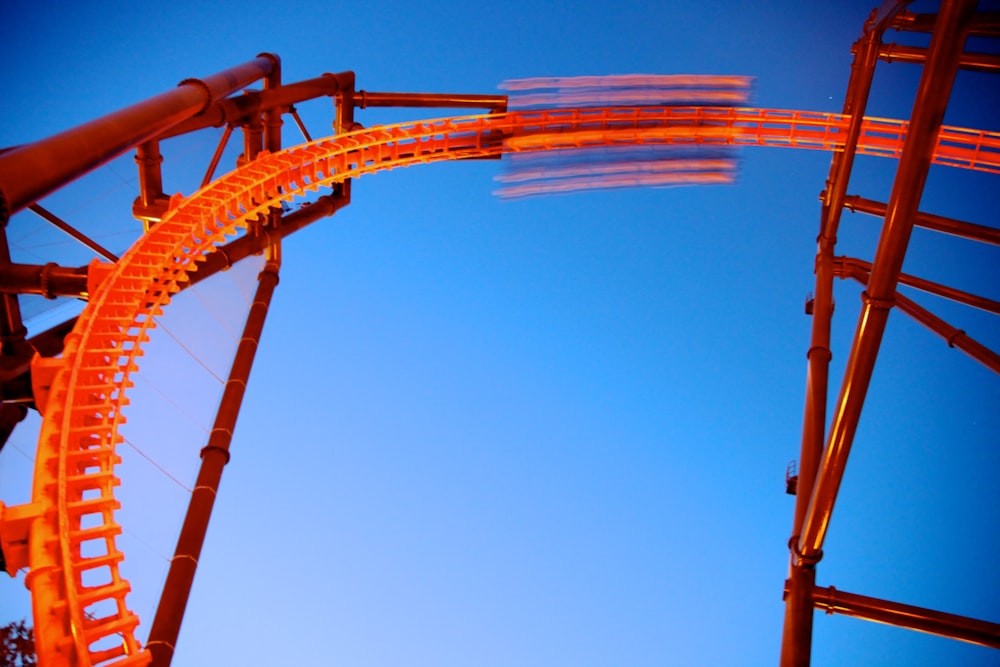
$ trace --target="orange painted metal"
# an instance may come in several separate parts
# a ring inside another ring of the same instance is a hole
[[[258,277],[258,285],[223,394],[217,416],[207,444],[201,451],[202,461],[192,495],[151,628],[147,648],[152,657],[152,667],[168,667],[171,663],[223,471],[230,458],[230,444],[271,299],[278,280],[280,258],[276,252],[269,252],[270,258]]]
[[[840,391],[835,407],[820,467],[796,548],[801,556],[814,558],[820,555],[879,349],[926,178],[937,148],[941,145],[941,123],[958,67],[958,62],[965,40],[964,27],[974,12],[975,0],[945,0],[942,5],[914,105],[909,134],[903,148],[869,282]]]
[[[248,62],[203,79],[187,79],[172,90],[80,126],[37,142],[17,147],[0,154],[0,221],[73,180],[137,145],[156,137],[187,119],[207,109],[213,101],[237,91],[271,72],[275,64],[274,56],[262,55]]]
[[[1000,302],[960,290],[904,273],[899,273],[898,282],[927,293],[932,294],[988,312],[1000,315]],[[837,259],[837,274],[842,277],[858,270],[870,276],[872,268],[872,263],[855,258],[843,257]]]
[[[253,116],[267,111],[289,107],[295,104],[316,98],[339,96],[353,91],[354,79],[354,72],[342,72],[337,74],[328,73],[316,78],[273,87],[268,86],[263,91],[245,91],[240,95],[216,100],[208,109],[163,133],[159,138],[164,139],[211,127],[237,126],[246,122]]]
[[[860,146],[866,108],[873,80],[877,57],[877,46],[889,24],[904,5],[897,1],[896,5],[882,4],[883,12],[869,17],[858,45],[845,98],[844,113],[849,119],[844,147],[833,154],[822,207],[815,262],[816,287],[812,307],[812,324],[807,366],[806,391],[796,496],[791,536],[789,540],[790,554],[780,659],[780,667],[808,667],[811,659],[813,617],[812,592],[815,582],[815,563],[803,559],[796,548],[823,451],[829,384],[829,366],[832,356],[830,346],[833,309],[833,256],[849,175]]]
[[[814,591],[814,603],[816,608],[831,614],[836,613],[897,626],[995,648],[1000,648],[1000,624],[962,616],[837,590],[833,587],[817,587]]]
[[[975,224],[926,213],[917,213],[915,217],[915,226],[921,227],[966,239],[1000,246],[1000,229]],[[887,209],[886,204],[857,196],[847,196],[845,200],[845,206],[853,212],[859,212],[883,218]]]
[[[972,338],[963,330],[956,328],[905,296],[897,292],[894,297],[895,307],[944,339],[950,347],[958,348],[994,372],[1000,373],[1000,354]],[[852,278],[866,286],[870,275],[870,264],[857,259],[845,259],[840,262],[837,273],[840,278]],[[978,307],[976,299],[957,299]],[[944,290],[943,296],[951,298],[956,290]],[[901,283],[905,279],[901,275]],[[996,311],[989,308],[992,313]]]
[[[377,92],[361,90],[355,94],[355,103],[358,108],[364,109],[371,107],[441,108],[460,109],[467,108],[488,110],[491,114],[504,113],[507,109],[507,97],[503,95],[468,95],[446,94],[408,93]]]

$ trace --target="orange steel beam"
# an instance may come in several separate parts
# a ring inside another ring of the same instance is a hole
[[[931,41],[930,52],[918,89],[909,129],[890,197],[885,224],[879,242],[868,287],[863,296],[863,305],[816,481],[796,549],[806,559],[819,559],[823,544],[886,324],[895,293],[895,289],[922,192],[966,37],[966,25],[975,8],[975,0],[943,0]]]
[[[247,257],[264,252],[269,244],[281,239],[323,217],[331,216],[349,203],[340,195],[326,195],[309,205],[282,217],[277,225],[269,228],[266,235],[246,234],[220,247],[205,257],[197,272],[190,275],[187,282],[179,284],[182,290],[228,268]],[[90,266],[69,268],[52,265],[11,265],[0,274],[0,292],[19,294],[31,293],[48,297],[63,296],[87,299],[89,286],[92,282]],[[18,422],[24,414],[3,412],[2,408],[15,403],[35,403],[30,377],[25,366],[20,374],[12,376],[0,383],[0,397],[4,402],[0,409],[0,448],[5,441],[3,425],[7,417],[18,416]],[[63,351],[65,337],[73,328],[77,318],[68,321],[32,337],[28,342],[32,356],[36,352],[43,357],[54,357]]]
[[[921,227],[967,239],[996,245],[1000,245],[1000,229],[979,225],[932,214],[917,212],[915,219],[915,226]],[[851,212],[859,212],[878,217],[884,217],[887,209],[886,204],[854,195],[845,198],[845,205]]]
[[[274,253],[258,277],[258,285],[237,350],[208,442],[201,452],[202,461],[150,632],[147,647],[153,667],[170,667],[207,529],[224,468],[230,459],[230,444],[271,299],[278,280],[279,258]]]
[[[945,321],[901,294],[897,294],[895,298],[897,307],[903,312],[919,322],[945,339],[948,345],[959,349],[994,372],[1000,374],[1000,355],[967,335],[964,331],[951,326]]]
[[[275,65],[275,57],[265,54],[245,63],[202,79],[186,79],[174,89],[75,128],[34,143],[21,146],[0,154],[0,220],[6,220],[10,215],[135,146],[157,136],[188,118],[205,110],[215,100],[230,94],[268,74]]]
[[[151,139],[140,144],[136,148],[135,160],[138,171],[140,192],[133,204],[133,216],[144,222],[147,227],[149,223],[158,220],[169,199],[163,191],[161,166],[163,159],[157,139]]]
[[[14,377],[25,371],[27,367],[27,360],[30,356],[30,351],[27,347],[25,341],[27,330],[24,326],[19,305],[19,301],[16,294],[3,294],[0,298],[0,361],[4,362],[0,366],[0,378]],[[5,225],[0,225],[0,273],[12,265]],[[27,359],[24,353],[28,353]]]
[[[799,468],[798,488],[807,492],[797,494],[793,525],[793,538],[798,536],[806,507],[801,497],[811,491],[822,447],[830,354],[830,325],[833,308],[832,286],[833,282],[832,261],[846,191],[855,156],[862,147],[864,113],[870,93],[877,57],[877,48],[889,23],[903,7],[903,3],[896,3],[892,10],[872,17],[866,25],[856,53],[845,98],[844,115],[850,117],[844,150],[833,155],[826,188],[822,195],[823,203],[817,247],[813,324],[807,371],[807,400],[804,431]]]
[[[902,627],[994,648],[1000,648],[1000,624],[856,594],[838,590],[832,587],[818,587],[813,590],[815,607],[830,614],[837,613],[849,616]]]
[[[932,294],[991,313],[1000,314],[1000,302],[904,273],[899,273],[898,282],[927,293]],[[835,260],[837,265],[836,270],[838,276],[843,277],[851,275],[853,270],[857,269],[869,275],[872,269],[872,264],[861,259],[846,257],[842,257]]]
[[[806,391],[796,497],[789,547],[791,551],[786,589],[780,667],[808,667],[811,659],[813,616],[812,592],[815,585],[815,559],[803,560],[796,547],[821,459],[825,435],[826,409],[828,399],[831,327],[833,311],[833,255],[850,173],[863,136],[864,114],[870,93],[882,37],[890,24],[905,7],[906,2],[886,3],[870,17],[857,44],[844,104],[844,113],[849,119],[843,151],[834,154],[824,192],[815,262],[815,284],[812,329],[807,359]]]
[[[282,123],[281,110],[277,105],[267,107],[263,110],[264,140],[264,149],[273,152],[278,152],[282,149],[281,130]],[[264,93],[280,89],[281,85],[281,69],[280,60],[275,56],[275,65],[264,79]]]
[[[944,339],[950,347],[959,349],[994,372],[1000,374],[1000,355],[967,335],[965,331],[953,326],[903,295],[896,292],[894,306]],[[839,274],[841,278],[851,277],[863,285],[867,285],[869,278],[869,268],[863,262],[855,261],[845,262]]]

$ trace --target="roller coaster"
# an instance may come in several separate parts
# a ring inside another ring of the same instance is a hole
[[[3,353],[8,360],[3,421],[8,434],[27,402],[45,415],[37,449],[32,502],[0,509],[0,534],[7,572],[28,568],[40,665],[169,665],[249,371],[280,265],[280,239],[350,204],[352,179],[391,169],[430,163],[593,148],[666,146],[799,148],[832,152],[833,158],[824,195],[818,247],[802,453],[789,489],[796,495],[781,665],[809,665],[813,609],[851,615],[1000,648],[1000,624],[816,586],[815,573],[890,308],[900,309],[994,372],[1000,372],[1000,355],[895,291],[898,283],[908,283],[958,302],[1000,314],[1000,303],[901,273],[910,232],[916,225],[997,246],[998,230],[919,212],[920,195],[930,163],[1000,174],[1000,132],[941,125],[957,69],[1000,70],[1000,58],[965,54],[965,36],[1000,37],[996,16],[975,13],[975,2],[944,0],[937,16],[908,14],[905,2],[888,3],[864,24],[842,114],[723,106],[639,105],[508,109],[506,96],[375,93],[356,90],[353,72],[282,84],[278,57],[266,54],[212,77],[185,80],[176,89],[54,137],[0,152],[0,215],[3,221],[74,179],[128,150],[137,150],[141,189],[133,211],[146,230],[122,257],[77,268],[13,265],[4,242],[0,259],[0,288],[4,296]],[[174,295],[205,277],[261,251],[268,257],[209,443],[161,602],[145,647],[134,637],[139,620],[126,603],[131,586],[118,571],[125,554],[118,548],[116,447],[145,342]],[[924,69],[912,116],[906,121],[864,116],[876,62],[887,57],[881,37],[888,29],[929,32],[931,47],[905,55]],[[161,188],[159,141],[212,126],[227,128],[200,190],[168,198]],[[865,285],[864,306],[830,424],[826,414],[833,278],[850,276]],[[20,324],[17,294],[70,295],[88,300],[80,317],[28,341]],[[878,250],[872,263],[834,257],[836,229],[845,207],[884,217]],[[282,148],[280,115],[295,115],[294,104],[318,97],[335,99],[334,136]],[[891,197],[886,204],[846,196],[855,155],[873,155],[900,161]],[[354,109],[375,106],[481,109],[484,113],[365,128],[355,122]],[[244,158],[236,170],[213,179],[220,153],[234,127],[244,130]],[[660,181],[617,174],[612,185],[650,185]],[[260,79],[264,90],[233,96]],[[527,195],[553,191],[543,184]]]

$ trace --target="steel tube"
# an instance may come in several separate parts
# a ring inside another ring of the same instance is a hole
[[[917,64],[923,63],[927,56],[927,50],[922,48],[895,44],[884,44],[879,51],[879,58],[889,63],[895,62]],[[986,53],[964,53],[959,62],[960,68],[965,70],[992,73],[1000,71],[1000,56]]]
[[[184,80],[177,88],[56,135],[0,154],[0,222],[32,203],[139,144],[156,137],[170,128],[203,111],[216,99],[230,94],[269,73],[275,65],[271,56],[260,56],[255,59],[204,79]]]
[[[466,108],[487,109],[495,113],[501,113],[506,111],[508,98],[503,95],[469,95],[445,94],[371,92],[362,90],[357,92],[355,96],[355,105],[362,109],[368,107],[444,108]]]
[[[883,5],[881,13],[874,14],[867,22],[854,59],[843,111],[851,116],[843,152],[834,154],[823,199],[815,265],[816,284],[814,295],[813,320],[807,366],[806,394],[799,462],[799,475],[790,546],[797,545],[822,453],[825,431],[830,359],[830,335],[833,310],[833,256],[844,197],[852,168],[877,61],[878,47],[885,29],[906,3],[898,2],[892,6]],[[786,600],[781,656],[781,667],[809,667],[811,656],[812,618],[811,590],[815,579],[814,563],[819,559],[819,553],[806,562],[793,547],[790,559],[789,584],[791,591]]]
[[[263,111],[264,139],[264,148],[273,154],[280,151],[282,147],[281,130],[282,123],[281,110],[277,105],[269,105]],[[281,71],[280,60],[275,56],[274,67],[264,80],[264,89],[265,93],[281,89]]]
[[[16,376],[26,371],[30,364],[30,350],[24,341],[27,331],[23,323],[19,302],[16,294],[1,294],[0,299],[0,355],[4,362],[0,367],[0,380]],[[11,259],[5,225],[0,227],[0,273],[11,265]]]
[[[87,279],[88,267],[64,267],[53,264],[38,265],[10,264],[0,272],[0,294],[33,294],[53,298],[58,297],[85,298],[87,291]]]
[[[887,209],[886,219],[876,253],[868,288],[862,297],[864,301],[815,485],[813,490],[797,547],[797,552],[808,559],[820,554],[876,360],[917,209],[929,169],[934,146],[958,67],[958,60],[965,42],[965,25],[975,9],[975,0],[944,0],[931,41],[930,52],[918,89],[908,132]]]
[[[902,295],[896,294],[896,304],[899,309],[943,338],[951,346],[959,349],[994,372],[1000,374],[1000,355],[967,335],[964,331],[954,327],[924,308]]]
[[[169,667],[171,662],[224,467],[230,459],[229,450],[238,415],[272,295],[278,280],[278,264],[270,260],[258,277],[259,283],[224,391],[208,443],[201,453],[202,462],[161,597],[151,628],[147,648],[151,654],[153,667]]]
[[[1000,302],[907,274],[899,273],[898,282],[922,291],[988,312],[1000,315]],[[855,274],[852,272],[856,269],[866,274],[871,274],[872,264],[860,259],[844,257],[837,260],[837,276],[844,277]]]
[[[915,217],[915,225],[924,228],[971,240],[1000,246],[1000,229],[970,223],[928,213],[918,212]],[[850,211],[863,213],[884,218],[887,208],[886,204],[858,196],[854,195],[845,198],[845,205]]]
[[[162,189],[162,167],[163,157],[159,149],[159,141],[151,140],[139,144],[136,148],[135,162],[138,168],[140,194],[136,204],[146,209],[153,207],[156,203],[164,203],[165,195]]]
[[[1000,12],[993,12],[988,11],[975,13],[968,22],[967,28],[969,36],[994,37],[1000,37]],[[920,14],[904,12],[895,19],[892,27],[898,31],[924,32],[929,33],[933,31],[936,23],[937,15],[933,14]]]
[[[808,551],[802,549],[802,535],[807,528],[818,476],[822,475],[826,466],[820,463],[823,451],[829,364],[831,356],[829,346],[832,311],[833,250],[866,105],[870,91],[882,35],[907,4],[906,0],[898,0],[895,4],[884,3],[867,24],[853,63],[844,112],[851,115],[844,152],[834,156],[823,200],[824,206],[820,229],[816,262],[816,296],[814,302],[811,344],[808,356],[807,390],[798,486],[792,536],[790,540],[791,556],[781,654],[781,667],[808,667],[811,661],[812,613],[811,599],[815,578],[814,564],[823,556],[820,546]]]
[[[954,347],[959,349],[994,372],[1000,374],[1000,355],[967,335],[965,331],[958,329],[898,292],[895,297],[895,304],[898,309],[926,327],[944,339],[950,347]],[[842,277],[849,277],[853,278],[863,285],[867,285],[869,274],[868,270],[862,267],[860,261],[845,263]]]
[[[331,97],[353,84],[353,72],[343,72],[336,74],[327,73],[315,78],[256,92],[250,92],[241,96],[218,100],[205,112],[171,129],[159,138],[168,138],[210,127],[217,127],[227,124],[239,124],[247,119],[250,114],[271,109],[279,109],[320,97]]]
[[[885,29],[906,3],[898,2],[892,6],[883,5],[881,13],[874,14],[866,24],[853,61],[843,112],[851,115],[844,150],[834,154],[823,198],[815,264],[816,283],[814,297],[813,318],[807,366],[806,394],[799,462],[799,475],[790,544],[792,548],[788,585],[791,592],[786,596],[780,667],[809,667],[811,656],[813,610],[811,592],[815,579],[814,565],[820,554],[813,554],[811,560],[803,560],[796,548],[822,453],[825,430],[830,360],[830,335],[833,310],[833,257],[840,218],[877,61],[878,47]]]
[[[785,604],[784,629],[782,639],[780,667],[808,667],[810,663],[814,611],[813,592],[815,588],[815,569],[811,566],[796,564],[790,568],[789,577],[786,582],[784,600]]]
[[[814,601],[816,608],[831,614],[835,613],[897,626],[995,648],[1000,648],[1000,624],[919,607],[841,591],[831,587],[818,587],[814,589]]]
[[[811,338],[808,359],[806,401],[802,444],[800,453],[798,490],[793,525],[793,538],[799,534],[822,451],[825,427],[829,363],[831,359],[830,344],[830,331],[833,309],[833,255],[844,201],[874,74],[881,37],[886,28],[905,3],[898,2],[892,8],[885,8],[867,24],[854,59],[843,112],[851,117],[843,152],[834,153],[824,196],[815,268],[816,280]]]

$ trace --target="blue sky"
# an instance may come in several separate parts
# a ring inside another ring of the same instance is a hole
[[[798,456],[810,321],[802,306],[811,289],[819,204],[830,155],[782,148],[743,151],[736,185],[612,191],[512,201],[494,197],[499,161],[434,165],[358,178],[350,207],[286,240],[281,279],[250,384],[174,664],[503,665],[775,665],[778,659],[792,498],[784,494],[785,466]],[[494,93],[503,80],[528,76],[647,73],[739,74],[756,77],[752,105],[840,112],[850,70],[851,48],[874,1],[825,3],[750,2],[574,3],[243,3],[231,9],[204,3],[107,3],[99,10],[42,1],[9,8],[0,82],[6,92],[0,146],[29,142],[269,51],[281,55],[285,82],[352,68],[362,89],[376,91]],[[893,313],[819,569],[819,584],[996,621],[1000,574],[995,569],[999,379],[901,314]],[[157,340],[142,368],[154,379],[138,383],[128,438],[182,480],[192,473],[217,388],[201,364],[225,373],[224,345],[254,280],[251,266],[173,306],[163,324],[183,343]],[[123,522],[136,610],[148,620],[177,528],[181,487],[127,453]],[[996,664],[996,652],[894,628],[817,613],[813,664]],[[135,168],[128,155],[41,203],[119,252],[134,238]],[[918,229],[904,270],[997,299],[997,253]],[[1000,201],[995,177],[934,167],[921,209],[994,226]],[[81,264],[90,258],[23,212],[9,225],[15,261]],[[163,145],[166,190],[189,193],[197,186],[220,133],[213,130]],[[1000,101],[995,82],[963,72],[946,123],[996,130]],[[904,118],[911,107],[919,70],[897,63],[880,68],[868,114]],[[0,497],[9,504],[26,500],[33,436],[26,427],[0,456]],[[833,370],[839,379],[860,303],[857,284],[837,284]],[[995,318],[917,295],[919,301],[996,350],[1000,345]],[[871,259],[879,231],[875,219],[845,214],[838,253]],[[849,192],[885,202],[895,162],[861,158]],[[0,621],[28,615],[22,577],[0,587]],[[364,125],[434,116],[421,110],[357,111]],[[300,107],[314,138],[329,131],[330,107],[323,102]],[[39,328],[52,304],[24,306]],[[285,145],[299,141],[294,124],[285,122]]]

